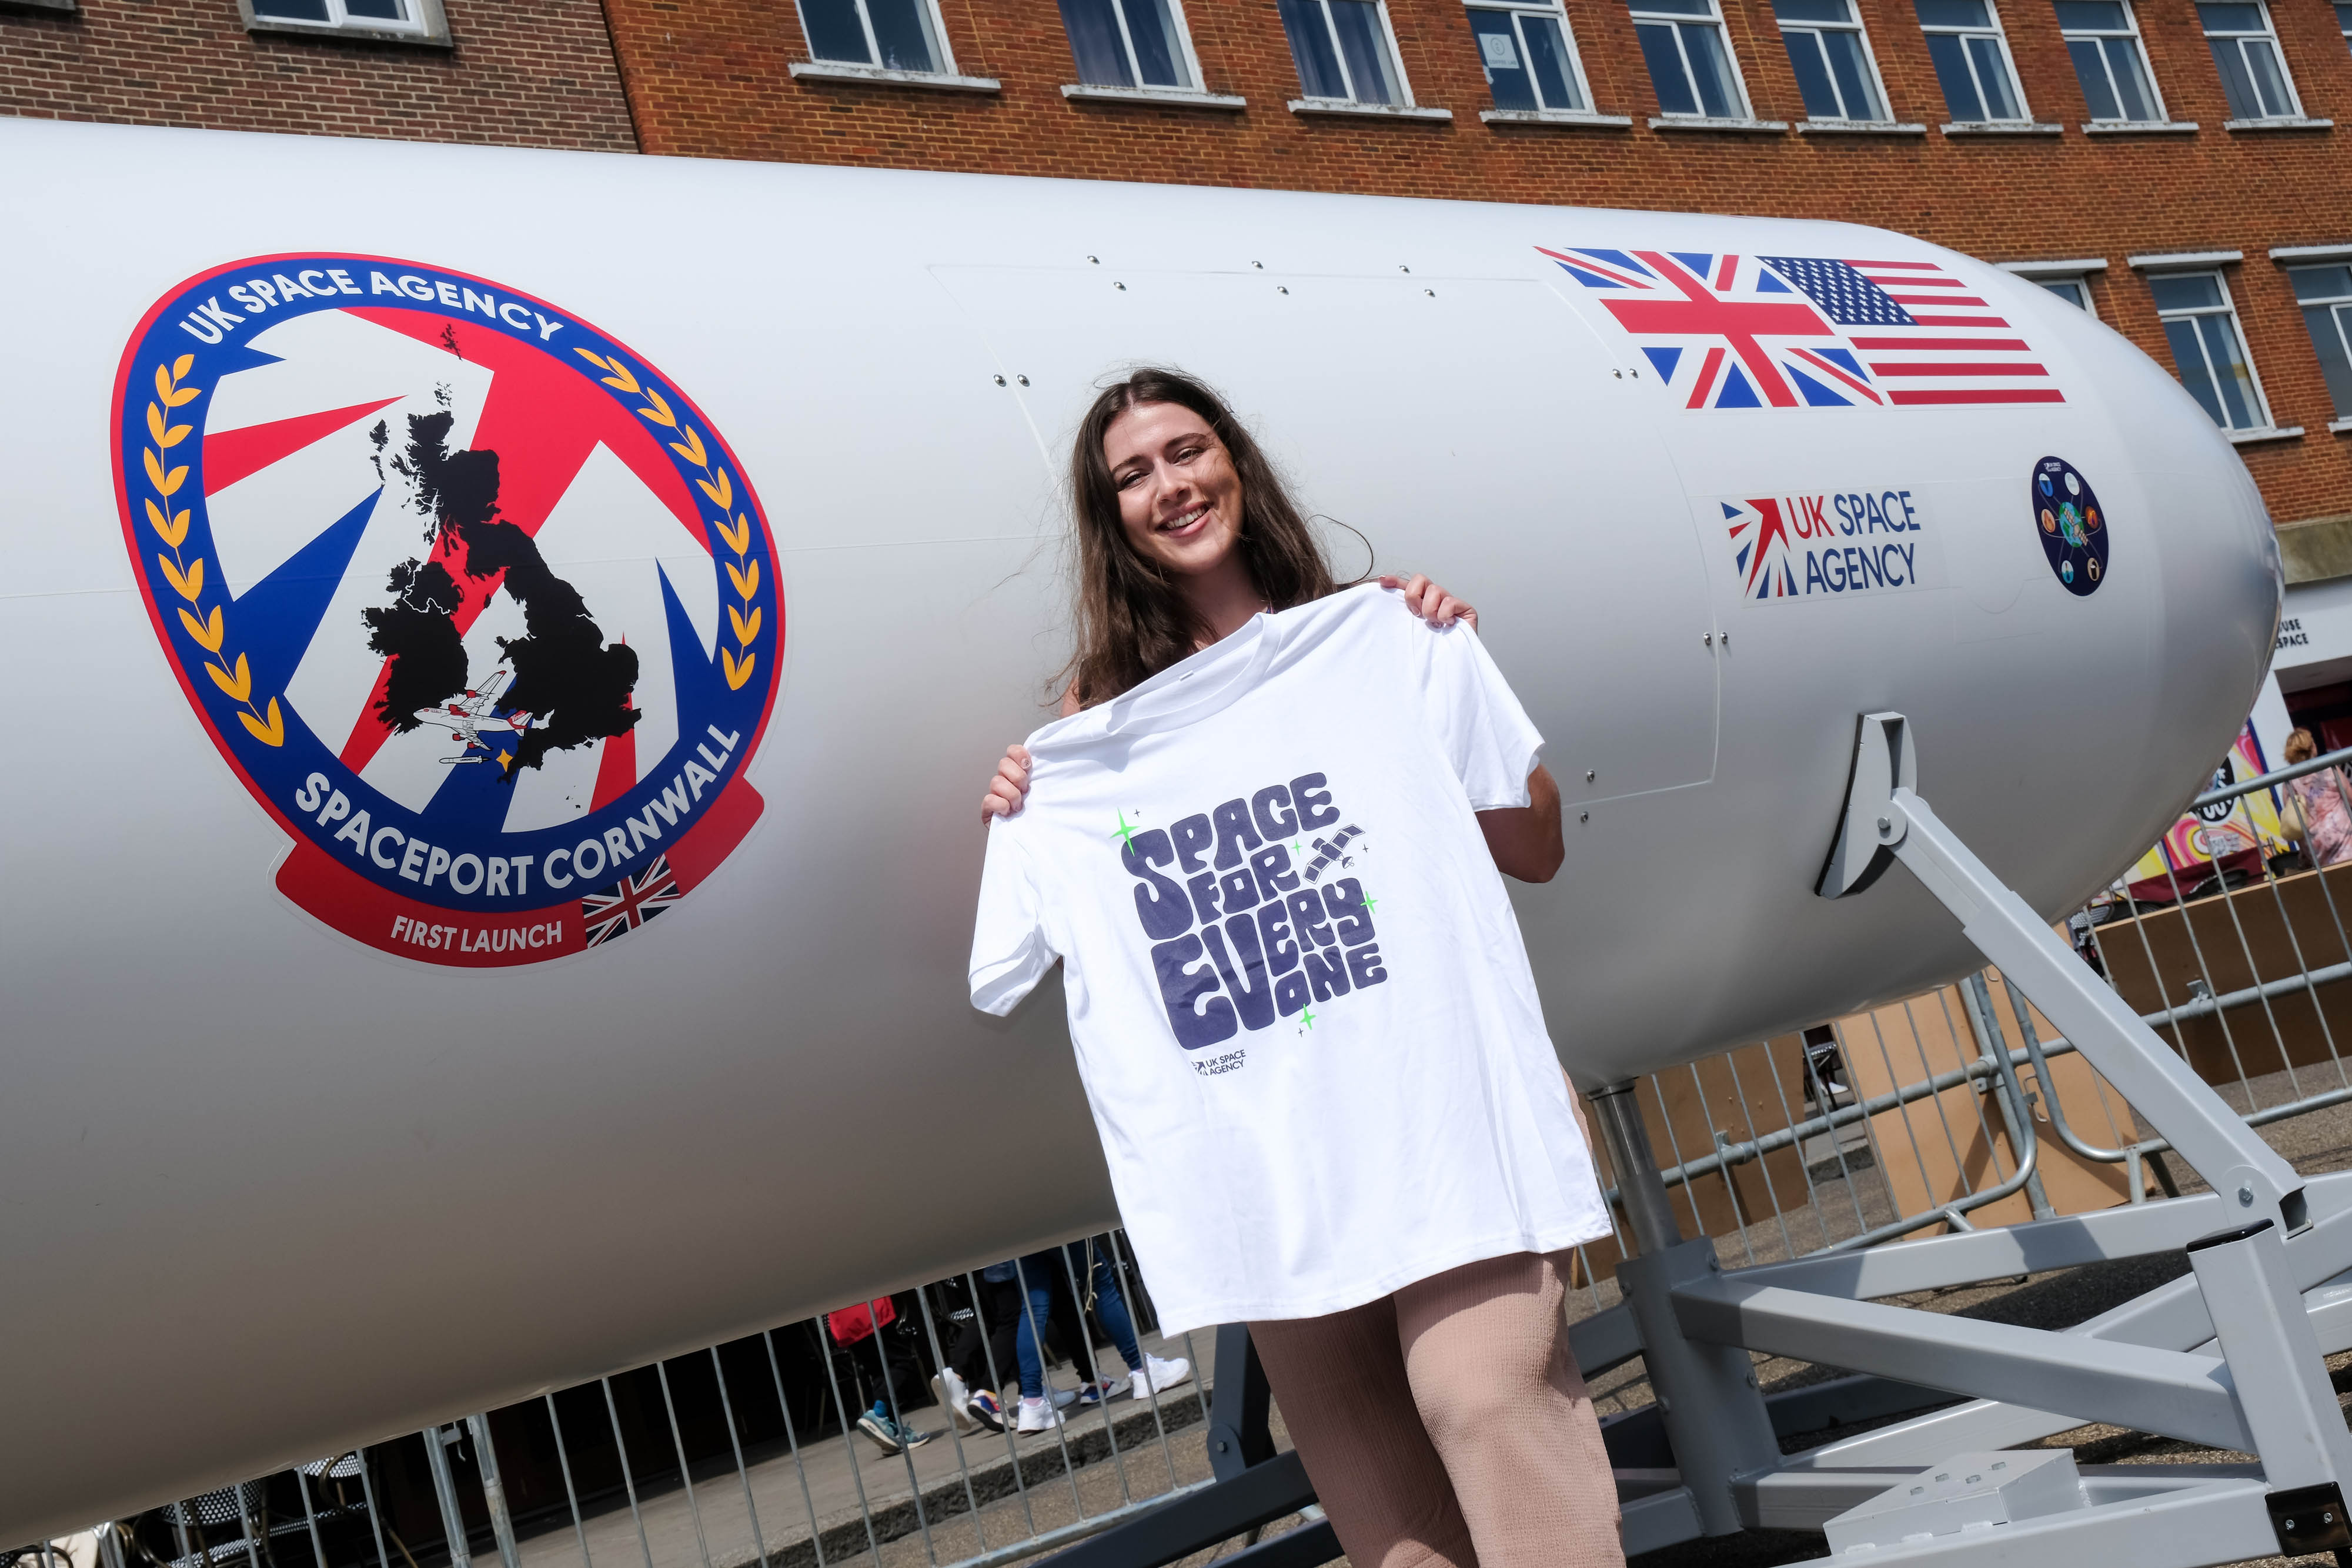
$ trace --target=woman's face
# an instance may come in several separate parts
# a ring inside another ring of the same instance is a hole
[[[1202,417],[1178,404],[1147,403],[1129,407],[1113,419],[1104,436],[1104,455],[1118,497],[1122,528],[1136,551],[1178,574],[1197,575],[1218,569],[1229,557],[1239,536],[1243,502],[1242,485],[1228,451]]]

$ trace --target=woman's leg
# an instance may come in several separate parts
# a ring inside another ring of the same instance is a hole
[[[1467,1265],[1403,1288],[1393,1296],[1406,1370],[1420,1418],[1446,1469],[1480,1561],[1487,1568],[1616,1568],[1623,1563],[1614,1481],[1591,1406],[1569,1345],[1563,1310],[1570,1253],[1518,1254]]]
[[[1016,1270],[1022,1293],[1016,1326],[1016,1352],[1022,1396],[1032,1400],[1042,1396],[1045,1389],[1043,1361],[1039,1337],[1049,1321],[1053,1301],[1048,1270],[1055,1260],[1053,1250],[1023,1258]]]
[[[1441,1458],[1425,1432],[1404,1372],[1392,1302],[1386,1298],[1361,1307],[1319,1318],[1255,1322],[1249,1326],[1285,1423],[1350,1563],[1357,1568],[1476,1568],[1469,1534]]]

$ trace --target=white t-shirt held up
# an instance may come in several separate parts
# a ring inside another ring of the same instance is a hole
[[[1430,629],[1392,591],[1367,586],[1267,615],[1110,702],[1048,725],[1031,737],[1032,786],[1024,810],[991,829],[969,978],[975,1006],[1003,1015],[1062,958],[1070,1031],[1123,1218],[1166,1330],[1340,1312],[1461,1264],[1520,1251],[1551,1252],[1611,1232],[1542,1015],[1514,913],[1474,813],[1524,804],[1541,739],[1469,628]]]

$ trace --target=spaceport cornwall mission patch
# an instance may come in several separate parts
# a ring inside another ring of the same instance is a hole
[[[1429,628],[1391,591],[1369,585],[1268,615],[1118,697],[1030,736],[1032,787],[1023,811],[992,825],[969,976],[975,1006],[1003,1015],[1062,960],[1070,1031],[1121,1210],[1167,1332],[1228,1322],[1314,1316],[1348,1309],[1454,1266],[1520,1251],[1551,1252],[1610,1232],[1597,1184],[1543,1019],[1515,914],[1475,813],[1526,804],[1541,740],[1471,628]]]

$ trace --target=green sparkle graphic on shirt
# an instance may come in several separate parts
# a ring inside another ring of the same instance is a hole
[[[1309,1010],[1303,1014],[1303,1021],[1307,1029],[1312,1030],[1317,1016]]]
[[[1113,834],[1108,836],[1123,838],[1128,847],[1130,851],[1133,846],[1133,829],[1131,825],[1125,822],[1123,810],[1118,813],[1118,828]]]
[[[1378,900],[1369,895],[1360,901],[1360,905],[1367,910],[1368,914],[1375,912]]]

